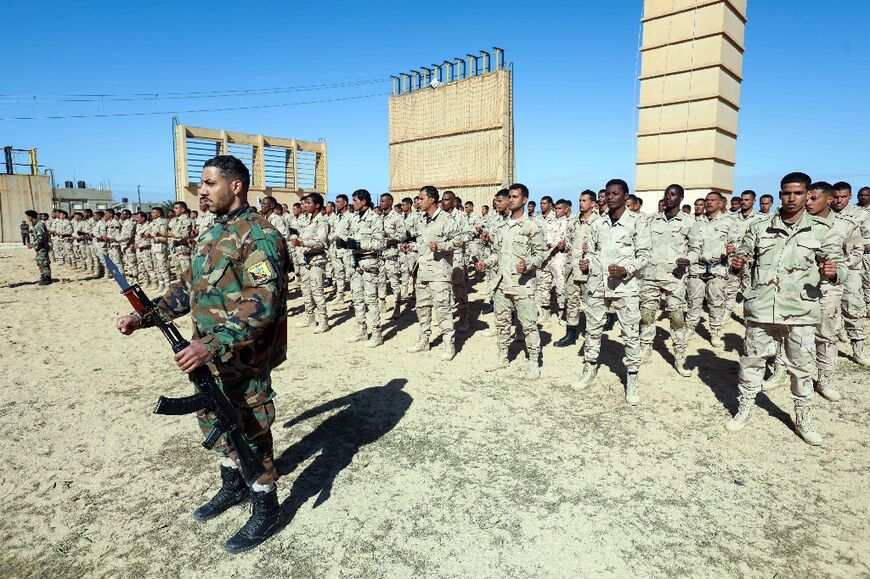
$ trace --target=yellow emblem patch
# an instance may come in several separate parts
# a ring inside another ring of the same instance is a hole
[[[268,260],[262,260],[246,268],[248,273],[255,284],[260,285],[268,282],[275,278],[275,274]]]

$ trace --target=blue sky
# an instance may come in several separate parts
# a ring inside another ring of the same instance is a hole
[[[503,47],[514,68],[517,178],[531,187],[533,197],[574,195],[583,188],[600,188],[609,177],[634,178],[636,102],[640,0],[616,0],[609,2],[504,2],[496,3],[324,2],[73,2],[12,3],[0,13],[0,45],[5,63],[0,85],[0,118],[245,107],[362,97],[355,99],[273,108],[179,114],[185,124],[315,140],[323,138],[328,142],[330,197],[362,186],[376,193],[388,188],[387,101],[389,75],[494,46]],[[868,96],[870,92],[870,2],[846,0],[826,4],[797,0],[749,0],[735,188],[775,193],[781,175],[799,169],[818,179],[851,181],[854,187],[870,183]],[[142,185],[143,199],[156,200],[173,197],[171,113],[145,116],[50,120],[0,121],[0,145],[39,148],[40,162],[53,169],[59,182],[75,177],[93,183],[110,182],[116,197],[135,197],[136,185]],[[334,84],[378,79],[385,80],[357,86],[259,95],[190,99],[97,97],[85,102],[61,102],[50,95],[110,95],[186,93]]]

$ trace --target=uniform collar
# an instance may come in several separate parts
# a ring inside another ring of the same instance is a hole
[[[247,203],[243,203],[240,207],[224,215],[220,216],[215,216],[215,221],[218,223],[225,224],[237,218],[242,216],[246,213],[250,211],[250,207]]]

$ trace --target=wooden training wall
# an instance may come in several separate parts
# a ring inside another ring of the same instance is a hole
[[[53,208],[52,201],[52,191],[49,177],[45,175],[32,175],[0,174],[0,241],[7,243],[21,243],[20,224],[25,219],[24,212],[30,209],[43,213],[50,213]]]

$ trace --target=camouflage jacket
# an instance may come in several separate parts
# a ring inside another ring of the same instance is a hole
[[[693,262],[690,268],[690,274],[697,275],[707,273],[709,264],[709,272],[719,277],[726,277],[728,273],[728,261],[726,251],[726,244],[740,244],[739,225],[736,219],[728,214],[719,212],[712,218],[703,217],[695,222],[691,235],[699,245],[698,263]],[[765,223],[761,220],[755,223]]]
[[[862,239],[865,251],[870,250],[870,212],[854,205],[847,205],[841,212],[834,214],[839,218],[844,219],[854,224]],[[857,265],[852,263],[848,264],[850,269],[856,269],[861,270],[860,261]]]
[[[155,246],[155,250],[162,250],[166,246],[167,240],[165,236],[168,230],[168,223],[167,219],[163,217],[156,218],[158,219],[153,219],[150,223],[150,230],[152,246]]]
[[[121,228],[118,237],[122,249],[126,249],[133,244],[135,238],[136,222],[131,218],[129,218],[121,221]]]
[[[407,236],[407,232],[404,219],[394,208],[387,215],[383,216],[383,222],[386,245],[382,253],[386,257],[397,257],[399,252],[398,245],[406,240]]]
[[[358,248],[353,250],[353,253],[361,259],[372,257],[376,257],[378,252],[382,250],[385,245],[385,238],[383,220],[373,210],[370,209],[357,213],[351,216],[349,226],[348,238],[355,240],[359,244]]]
[[[319,214],[317,214],[301,229],[299,238],[303,244],[300,249],[306,257],[325,254],[328,240],[328,230],[327,219]]]
[[[41,220],[37,220],[35,224],[32,226],[31,237],[31,243],[34,249],[39,250],[49,248],[50,240],[48,228],[45,222]]]
[[[59,237],[68,238],[70,239],[74,232],[73,222],[68,219],[58,219],[57,232]]]
[[[191,238],[193,230],[193,222],[186,213],[175,218],[169,225],[169,229],[172,235],[171,241],[173,245],[188,245],[189,239]]]
[[[134,243],[136,246],[137,250],[149,249],[151,244],[151,240],[142,236],[144,233],[150,233],[150,224],[147,220],[144,224],[136,224],[134,235]]]
[[[461,242],[457,221],[438,207],[431,218],[426,213],[422,213],[418,219],[417,232],[417,248],[419,255],[417,262],[417,279],[422,282],[441,281],[449,281],[455,260],[454,251]],[[439,251],[432,252],[429,247],[429,242],[436,242]]]
[[[106,248],[107,242],[100,239],[100,238],[107,237],[108,234],[107,223],[104,219],[100,219],[95,222],[92,231],[94,238],[95,243],[101,248]]]
[[[750,268],[750,285],[743,293],[745,318],[749,322],[790,325],[814,325],[820,322],[821,275],[817,260],[832,260],[838,263],[838,281],[844,278],[846,271],[843,263],[842,238],[836,233],[830,220],[813,216],[805,212],[797,222],[790,226],[785,224],[778,213],[771,219],[757,222],[750,226],[736,253],[748,257],[749,261],[745,267]]]
[[[579,261],[585,258],[584,244],[589,249],[589,233],[590,229],[597,220],[601,218],[597,211],[592,211],[588,220],[584,221],[581,215],[578,215],[574,218],[570,220],[566,233],[566,247],[568,266],[566,269],[566,282],[585,283],[588,279],[588,272],[583,272],[580,268]]]
[[[229,214],[216,217],[214,226],[199,236],[197,254],[178,281],[172,283],[156,304],[161,314],[170,320],[190,312],[193,319],[194,335],[213,355],[214,368],[225,384],[236,380],[263,376],[286,359],[286,274],[289,264],[285,241],[269,222],[246,204]]]
[[[493,232],[492,241],[492,260],[497,264],[492,285],[493,289],[499,289],[506,294],[521,296],[532,296],[535,290],[535,273],[546,257],[546,246],[541,228],[525,215],[518,220],[506,219],[503,226]],[[524,274],[517,273],[516,267],[521,261],[527,265]]]
[[[122,225],[120,219],[116,217],[110,221],[106,222],[107,232],[107,236],[110,240],[110,245],[119,245],[121,230]]]
[[[842,248],[846,267],[851,268],[854,261],[862,265],[863,251],[863,242],[857,226],[852,222],[846,219],[839,218],[837,213],[831,211],[828,215],[824,217],[820,215],[815,216],[816,219],[820,219],[830,223],[834,233],[842,244]],[[830,280],[822,279],[822,287],[833,284]]]
[[[267,218],[268,222],[277,229],[280,234],[286,239],[289,237],[289,234],[287,222],[283,217],[272,211]]]
[[[641,216],[626,209],[615,224],[607,213],[603,215],[591,225],[588,246],[589,274],[587,285],[589,293],[606,297],[621,297],[638,296],[640,291],[639,279],[650,258],[650,242],[649,229]],[[626,277],[616,278],[609,275],[608,271],[609,265],[617,265],[626,268]]]
[[[643,272],[643,279],[658,281],[671,281],[682,278],[689,272],[685,269],[677,266],[676,261],[681,258],[687,259],[692,263],[697,262],[700,251],[699,239],[691,234],[694,221],[680,210],[672,219],[668,219],[663,212],[652,215],[647,224],[650,236],[651,247],[650,262]]]

